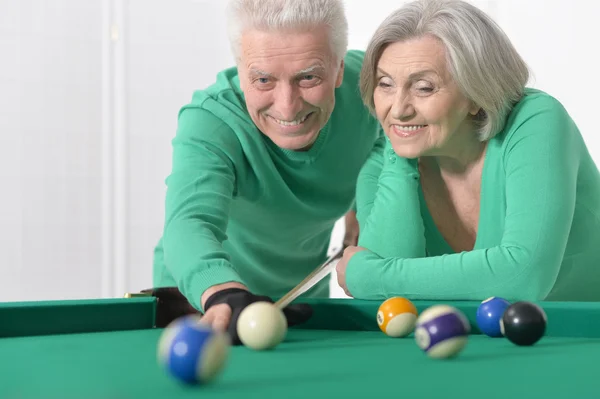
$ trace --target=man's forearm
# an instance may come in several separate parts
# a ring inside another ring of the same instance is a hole
[[[359,225],[356,216],[356,211],[352,210],[348,211],[344,217],[345,221],[345,233],[343,243],[343,247],[352,246],[356,246],[358,242],[359,232]]]

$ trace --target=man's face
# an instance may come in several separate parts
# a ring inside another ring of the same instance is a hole
[[[285,149],[302,151],[310,148],[317,138],[320,131],[327,122],[334,108],[335,102],[335,89],[341,85],[343,78],[343,61],[337,61],[329,43],[326,27],[309,31],[281,32],[248,31],[242,36],[240,59],[238,65],[240,84],[245,96],[247,109],[253,121],[262,133],[268,137],[278,146]]]

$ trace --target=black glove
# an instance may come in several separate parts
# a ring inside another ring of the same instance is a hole
[[[229,288],[217,292],[208,298],[204,307],[206,312],[209,308],[218,304],[225,303],[229,305],[233,311],[227,331],[231,338],[232,345],[240,345],[242,344],[237,333],[237,321],[242,311],[249,305],[255,302],[264,301],[274,303],[272,299],[266,296],[255,295],[248,291],[240,288]],[[286,318],[289,327],[306,322],[312,315],[313,311],[311,306],[307,304],[292,304],[282,310]]]

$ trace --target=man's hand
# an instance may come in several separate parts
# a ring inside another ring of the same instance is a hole
[[[229,283],[219,284],[208,288],[203,294],[201,298],[202,306],[206,311],[202,319],[204,322],[210,325],[216,330],[224,332],[228,330],[232,314],[232,308],[225,303],[217,304],[206,309],[206,301],[214,294],[227,289],[234,288],[242,289],[248,291],[247,287],[242,284],[234,282]]]
[[[237,333],[237,321],[242,311],[250,304],[261,301],[272,303],[275,302],[269,297],[252,294],[244,285],[237,283],[229,283],[212,287],[202,295],[203,307],[206,311],[202,319],[214,328],[228,333],[231,339],[232,345],[240,345],[241,342]],[[309,319],[312,315],[312,308],[307,304],[299,303],[287,306],[283,311],[287,321],[288,327],[303,323]]]
[[[349,211],[345,216],[345,233],[343,241],[343,247],[345,248],[349,246],[355,246],[358,244],[359,230],[359,225],[357,220],[355,211]]]

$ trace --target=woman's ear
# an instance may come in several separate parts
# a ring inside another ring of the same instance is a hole
[[[478,114],[483,111],[481,107],[480,107],[476,104],[473,103],[470,108],[469,111],[469,112],[472,116],[476,116]]]

